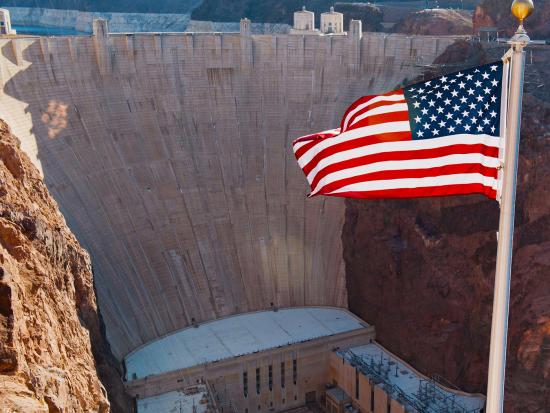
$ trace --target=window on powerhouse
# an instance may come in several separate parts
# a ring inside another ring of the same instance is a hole
[[[284,361],[280,363],[280,386],[284,389],[286,385],[286,366]],[[247,398],[249,390],[248,373],[247,371],[244,371],[242,376],[243,390],[244,397]],[[260,395],[261,389],[261,370],[259,366],[255,371],[256,381],[256,393]],[[273,366],[271,363],[268,367],[268,387],[271,392],[273,389]],[[296,386],[298,373],[297,368],[297,360],[293,359],[292,364],[293,378],[293,382]]]

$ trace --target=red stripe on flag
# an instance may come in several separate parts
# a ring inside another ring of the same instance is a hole
[[[436,186],[432,187],[412,188],[368,191],[364,192],[343,192],[336,194],[321,194],[326,196],[345,197],[365,199],[393,198],[397,199],[402,198],[429,197],[469,194],[482,194],[492,199],[496,199],[496,190],[490,187],[479,184],[456,184],[454,185]]]
[[[391,122],[404,121],[409,121],[409,116],[408,111],[397,111],[381,114],[375,115],[371,115],[359,121],[355,124],[348,127],[347,131],[357,129],[361,127],[370,126]]]
[[[361,175],[357,175],[352,177],[339,180],[329,183],[321,188],[315,195],[319,193],[326,194],[351,184],[370,181],[399,179],[408,178],[418,178],[433,177],[445,175],[468,173],[478,173],[488,177],[497,178],[498,172],[494,167],[486,167],[478,163],[473,164],[456,164],[430,168],[420,169],[396,170],[379,171]],[[316,187],[312,184],[312,188]]]

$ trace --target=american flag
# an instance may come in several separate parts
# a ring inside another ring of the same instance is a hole
[[[345,113],[339,128],[301,137],[292,142],[295,156],[311,187],[310,196],[321,195],[360,198],[405,198],[480,193],[494,199],[497,197],[498,173],[501,163],[499,156],[501,144],[501,102],[504,67],[502,61],[443,76],[384,94],[363,97],[354,102]]]

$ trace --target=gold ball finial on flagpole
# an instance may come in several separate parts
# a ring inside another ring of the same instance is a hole
[[[514,0],[511,6],[511,10],[513,15],[518,19],[520,23],[520,28],[519,26],[518,32],[524,32],[523,23],[524,19],[528,17],[532,12],[534,8],[533,0]]]

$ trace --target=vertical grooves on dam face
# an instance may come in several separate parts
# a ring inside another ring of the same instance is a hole
[[[0,79],[2,86],[0,109],[27,152],[44,173],[46,183],[59,204],[70,226],[92,255],[99,301],[113,351],[120,357],[151,339],[194,323],[241,312],[278,307],[313,305],[348,306],[340,235],[345,212],[342,199],[304,197],[309,190],[290,150],[290,141],[300,135],[334,127],[348,104],[361,95],[388,90],[421,71],[420,64],[428,64],[454,39],[417,38],[365,34],[361,40],[345,36],[242,36],[238,34],[137,34],[100,37],[0,39]]]

